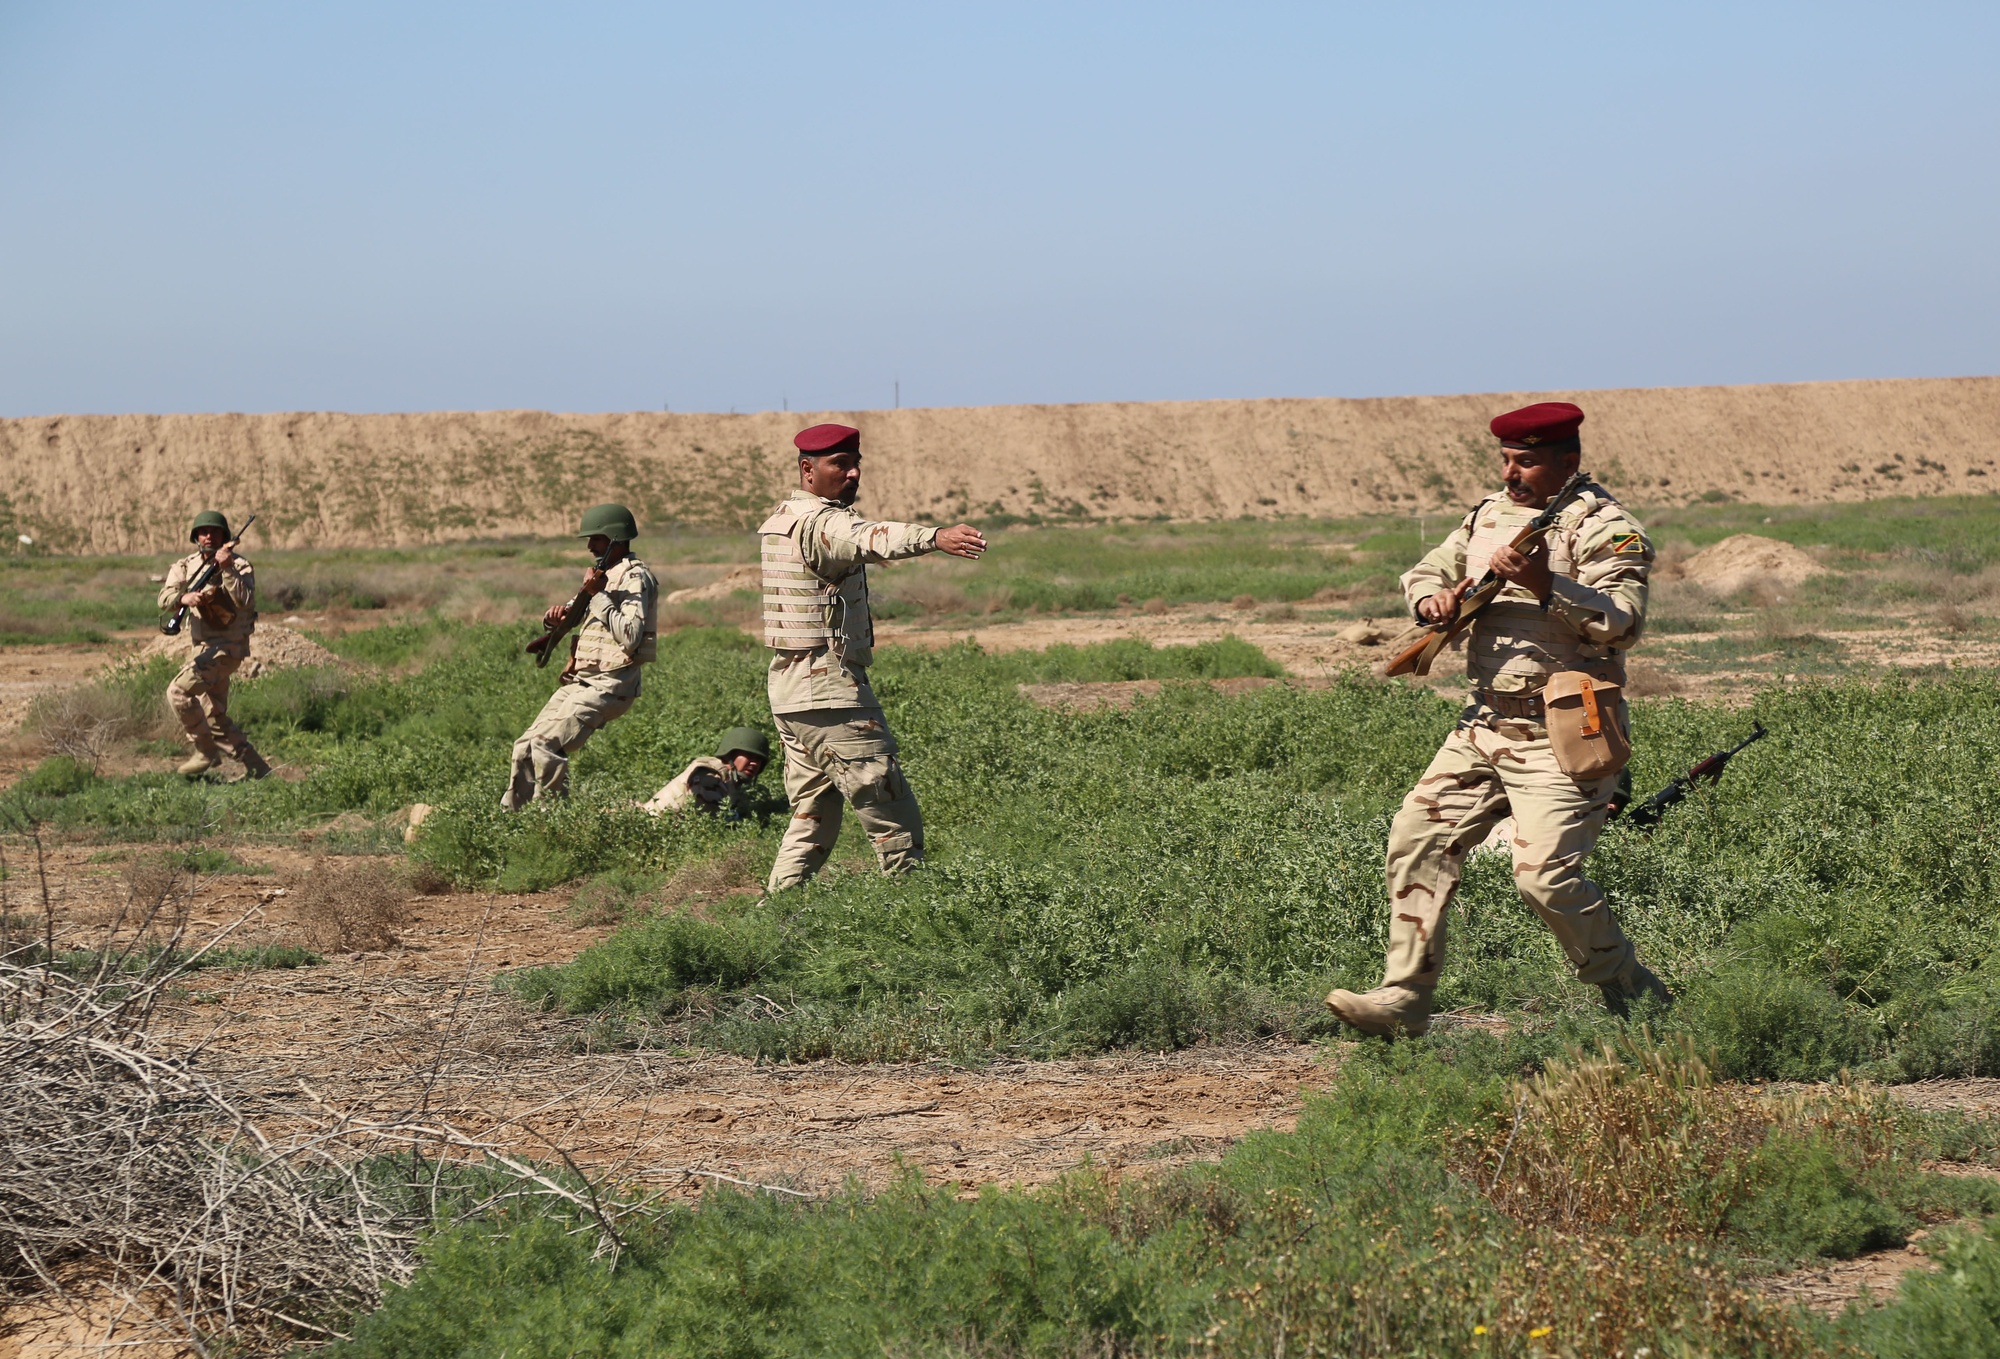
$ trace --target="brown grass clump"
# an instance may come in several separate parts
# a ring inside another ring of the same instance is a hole
[[[1566,1232],[1611,1231],[1685,1240],[1718,1238],[1731,1211],[1758,1188],[1755,1153],[1776,1130],[1799,1133],[1837,1129],[1858,1160],[1868,1164],[1892,1153],[1894,1124],[1875,1091],[1852,1085],[1778,1101],[1752,1089],[1719,1085],[1688,1039],[1657,1046],[1631,1043],[1587,1056],[1577,1049],[1519,1087],[1514,1109],[1493,1129],[1467,1134],[1463,1170],[1505,1212],[1524,1223]]]
[[[1627,680],[1625,692],[1628,697],[1667,697],[1685,693],[1686,685],[1679,678],[1656,664],[1636,660],[1628,663]]]
[[[941,581],[915,580],[897,587],[894,595],[898,601],[913,606],[927,617],[966,612],[971,606],[965,591],[952,583]]]
[[[1966,611],[1954,604],[1947,604],[1938,610],[1937,619],[1940,626],[1951,633],[1960,634],[1967,632],[1972,626],[1972,618]]]
[[[1239,594],[1230,601],[1230,606],[1237,610],[1248,610],[1254,608],[1257,602],[1254,596],[1247,594]]]
[[[92,683],[52,689],[35,696],[25,719],[24,728],[49,754],[65,756],[95,773],[110,750],[128,740],[154,735],[163,727],[165,718],[163,704],[135,702],[130,690]]]
[[[1163,598],[1156,597],[1146,600],[1141,607],[1143,612],[1150,615],[1162,615],[1169,612],[1169,606]]]
[[[398,943],[397,929],[407,921],[410,886],[398,865],[384,859],[365,859],[346,863],[319,858],[290,896],[291,908],[310,946],[321,950],[353,952],[382,950]]]
[[[684,865],[670,877],[659,893],[662,900],[673,905],[691,904],[718,899],[746,890],[757,890],[763,883],[749,846],[735,845],[719,855]]]

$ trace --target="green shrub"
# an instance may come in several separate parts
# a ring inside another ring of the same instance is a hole
[[[14,791],[33,798],[61,798],[86,790],[97,776],[95,770],[86,764],[66,755],[54,755],[44,760],[16,783]]]

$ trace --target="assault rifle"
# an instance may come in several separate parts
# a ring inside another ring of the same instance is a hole
[[[213,581],[220,569],[216,562],[214,553],[206,553],[203,565],[183,589],[182,594],[199,593]],[[178,605],[172,613],[161,622],[161,631],[167,636],[177,636],[183,628],[188,607],[183,603]],[[225,545],[234,550],[257,516],[253,513],[238,527],[235,536]]]
[[[543,634],[527,644],[524,650],[535,657],[537,668],[545,668],[554,652],[558,642],[580,624],[586,615],[590,596],[581,587],[572,598],[564,604],[562,613],[554,625],[545,627]],[[604,571],[609,569],[608,555],[593,557],[594,570]]]
[[[1457,610],[1450,619],[1429,625],[1390,660],[1384,673],[1392,677],[1408,673],[1427,675],[1437,654],[1469,626],[1475,616],[1490,604],[1508,582],[1489,568],[1476,585],[1461,598]],[[1552,527],[1558,514],[1573,502],[1588,483],[1588,477],[1580,470],[1568,479],[1542,512],[1516,534],[1509,545],[1516,551],[1525,551]]]
[[[1767,735],[1766,729],[1758,722],[1750,735],[1736,746],[1707,756],[1684,775],[1674,779],[1665,787],[1631,812],[1627,818],[1629,823],[1645,831],[1655,828],[1671,808],[1686,798],[1696,784],[1703,781],[1717,783],[1730,761],[1749,746]]]

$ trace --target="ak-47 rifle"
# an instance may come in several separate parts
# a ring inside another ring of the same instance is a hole
[[[212,582],[220,569],[215,559],[216,553],[206,553],[203,565],[185,586],[181,594],[199,593]],[[183,628],[188,607],[183,603],[178,605],[172,613],[161,622],[161,631],[167,636],[177,636]],[[225,545],[233,550],[258,516],[251,514],[238,528],[234,537]]]
[[[535,657],[537,668],[545,668],[555,651],[556,644],[581,623],[586,614],[590,596],[581,587],[574,596],[564,604],[561,615],[553,626],[546,626],[543,634],[527,644],[524,650]],[[607,555],[593,558],[593,570],[607,571],[609,564]]]
[[[1703,781],[1718,782],[1730,761],[1749,746],[1768,734],[1759,722],[1751,734],[1736,746],[1710,755],[1697,764],[1684,775],[1676,778],[1652,797],[1631,811],[1627,817],[1629,823],[1648,832],[1658,825],[1668,810],[1686,798],[1696,784]]]
[[[1390,660],[1384,673],[1392,677],[1408,673],[1427,675],[1437,654],[1470,625],[1476,615],[1489,605],[1508,582],[1489,568],[1475,586],[1462,597],[1452,618],[1428,626]],[[1569,506],[1588,483],[1588,477],[1580,470],[1568,479],[1542,512],[1517,533],[1509,545],[1517,551],[1525,551],[1553,525],[1558,514]]]

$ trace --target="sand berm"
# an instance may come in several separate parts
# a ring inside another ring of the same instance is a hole
[[[1535,399],[1575,399],[1587,409],[1588,465],[1627,499],[1648,506],[1724,497],[1766,503],[1985,492],[2000,486],[2000,376],[1769,385],[1353,399],[1278,399],[745,414],[479,412],[53,416],[0,420],[0,543],[25,533],[44,549],[82,554],[175,550],[196,508],[259,513],[258,541],[280,547],[340,547],[550,534],[589,504],[614,496],[632,505],[644,525],[752,526],[791,478],[791,433],[820,419],[851,423],[866,431],[869,513],[907,519],[1026,517],[1063,521],[1343,515],[1462,507],[1493,484],[1492,414]]]

